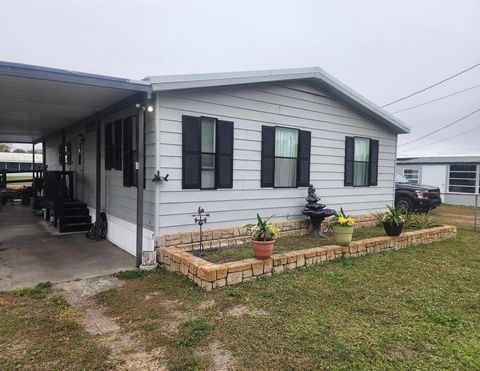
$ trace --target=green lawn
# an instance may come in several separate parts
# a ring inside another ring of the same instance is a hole
[[[326,232],[323,238],[318,237],[304,236],[281,237],[276,240],[274,250],[274,254],[290,251],[305,249],[315,247],[331,245],[335,244],[332,232]],[[235,247],[206,250],[205,253],[204,259],[214,263],[222,263],[232,261],[240,260],[253,257],[251,243],[247,243],[247,244]],[[352,240],[358,240],[382,236],[386,236],[383,227],[355,228]],[[406,231],[412,229],[404,229]]]
[[[32,290],[21,289],[6,293],[0,293],[0,370],[79,370],[106,369],[110,367],[107,350],[99,344],[85,332],[80,324],[80,314],[73,309],[69,307],[62,296],[54,292],[48,287],[44,288],[40,286]]]
[[[126,281],[124,286],[97,294],[98,303],[107,306],[107,312],[121,327],[121,333],[132,334],[140,340],[133,343],[147,344],[145,351],[158,356],[171,370],[201,370],[233,367],[240,370],[383,369],[403,370],[420,369],[480,369],[480,233],[473,232],[471,227],[459,226],[458,239],[430,245],[412,247],[402,250],[333,261],[304,269],[288,271],[271,277],[216,291],[204,292],[184,277],[159,270],[154,272],[127,272],[118,276]],[[17,292],[0,294],[0,369],[104,369],[110,367],[107,351],[98,338],[89,335],[79,326],[81,313],[69,306],[47,287],[42,294]],[[449,206],[435,212],[448,220]]]
[[[169,368],[178,370],[215,368],[218,364],[209,344],[214,343],[229,354],[237,369],[297,370],[322,369],[480,369],[480,234],[460,229],[458,239],[427,246],[418,246],[398,251],[371,255],[354,259],[334,261],[221,290],[208,293],[202,292],[185,278],[160,271],[145,277],[129,280],[124,287],[101,293],[98,298],[122,324],[129,331],[138,330],[152,348],[162,347],[167,349]]]

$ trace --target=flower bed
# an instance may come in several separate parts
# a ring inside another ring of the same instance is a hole
[[[343,257],[355,257],[377,252],[400,249],[419,244],[428,244],[439,241],[455,238],[457,230],[455,226],[445,226],[407,232],[397,237],[381,236],[351,242],[348,246],[330,245],[299,250],[273,255],[269,260],[260,260],[252,258],[220,264],[212,263],[191,254],[179,248],[173,247],[161,247],[158,251],[158,261],[167,271],[178,272],[188,277],[198,285],[206,290],[232,285],[282,272],[287,269],[293,269],[308,266]]]

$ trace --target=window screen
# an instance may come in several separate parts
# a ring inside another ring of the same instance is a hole
[[[298,130],[286,128],[277,127],[275,131],[275,160],[274,183],[274,187],[296,187],[297,181],[298,148]]]
[[[473,164],[462,164],[458,165],[450,165],[449,176],[449,192],[471,193],[475,193],[477,188],[477,165]]]
[[[370,151],[370,139],[364,138],[355,137],[354,150],[354,167],[353,186],[369,186],[369,173]]]

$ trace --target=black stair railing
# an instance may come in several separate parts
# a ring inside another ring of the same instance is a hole
[[[62,230],[64,218],[65,202],[72,201],[74,192],[73,185],[73,171],[44,171],[44,195],[46,201],[54,205],[55,219],[58,224],[59,229]]]

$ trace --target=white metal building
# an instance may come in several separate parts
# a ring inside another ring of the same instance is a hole
[[[442,193],[443,203],[472,206],[475,204],[475,194],[478,194],[480,190],[480,156],[440,156],[438,157],[427,157],[401,158],[397,159],[397,172],[407,178],[414,183],[430,185],[439,187]]]

